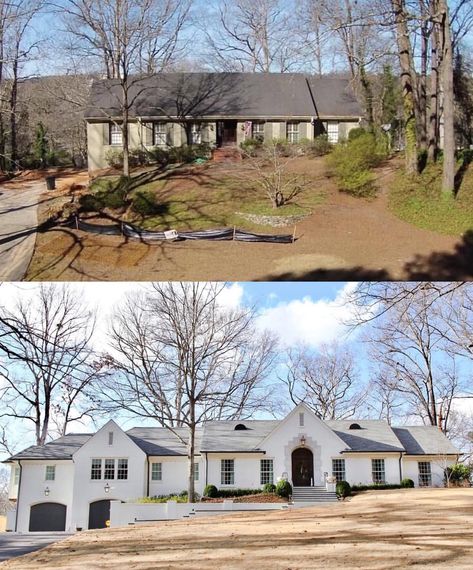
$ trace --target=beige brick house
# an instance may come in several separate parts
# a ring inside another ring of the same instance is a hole
[[[363,114],[346,79],[338,77],[313,77],[302,74],[216,73],[162,73],[134,82],[129,97],[131,103],[129,132],[130,148],[166,148],[188,144],[207,143],[213,147],[237,146],[247,138],[284,139],[294,143],[306,139],[311,139],[325,132],[334,144],[346,136],[351,128],[357,127]],[[88,143],[88,164],[91,171],[107,167],[106,156],[109,149],[120,149],[122,145],[120,87],[115,80],[95,80],[86,112]]]

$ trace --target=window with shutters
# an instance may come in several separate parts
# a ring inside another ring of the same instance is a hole
[[[299,123],[297,122],[288,122],[287,125],[287,139],[289,143],[298,143],[299,141]]]
[[[332,143],[338,143],[339,139],[339,126],[338,122],[328,122],[327,127],[327,132],[328,140]]]
[[[122,135],[122,131],[121,126],[115,123],[110,123],[109,137],[110,145],[114,146],[118,146],[122,145],[123,138]]]
[[[167,145],[167,123],[163,122],[159,122],[157,123],[153,123],[153,146],[166,147]]]
[[[264,122],[253,122],[252,125],[252,138],[256,140],[263,141],[264,141],[264,134],[265,126]]]

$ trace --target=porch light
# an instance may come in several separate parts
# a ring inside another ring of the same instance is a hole
[[[305,446],[306,442],[305,434],[304,436],[303,434],[300,438],[300,444],[301,446]]]
[[[106,483],[106,486],[105,484],[104,489],[105,493],[109,493],[110,489],[110,487],[108,483]]]
[[[44,490],[44,492],[45,496],[49,496],[50,495],[50,491],[49,487],[46,487]]]

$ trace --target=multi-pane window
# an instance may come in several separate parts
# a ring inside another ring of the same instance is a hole
[[[299,141],[299,123],[295,122],[288,122],[287,125],[287,139],[289,143],[298,143]]]
[[[102,477],[102,459],[92,459],[91,468],[91,479],[94,480],[100,480]]]
[[[55,479],[55,466],[47,465],[45,471],[45,480],[48,481],[54,481]]]
[[[199,463],[194,463],[194,481],[198,481],[199,479]]]
[[[339,139],[339,124],[336,122],[328,122],[327,127],[327,132],[328,140],[332,143],[338,143]]]
[[[418,462],[419,478],[419,486],[423,487],[432,485],[431,462]]]
[[[264,132],[265,126],[263,122],[253,122],[252,125],[252,138],[257,140],[264,141]]]
[[[337,482],[346,480],[345,467],[345,460],[343,459],[332,459],[332,476],[335,477]]]
[[[233,485],[235,480],[234,473],[234,459],[221,459],[221,485]]]
[[[158,146],[162,147],[167,145],[167,124],[162,122],[153,123],[153,142],[154,146]]]
[[[152,463],[151,468],[151,480],[154,481],[162,481],[162,463],[158,462],[160,463]]]
[[[191,144],[194,145],[201,144],[202,137],[201,134],[201,127],[199,123],[192,123],[191,126]]]
[[[384,459],[372,459],[372,478],[374,484],[381,484],[385,483],[385,463]]]
[[[13,483],[16,487],[19,483],[20,475],[20,467],[18,466],[17,465],[14,469],[14,476]]]
[[[105,459],[104,478],[106,480],[113,480],[115,477],[115,460],[113,459]]]
[[[118,145],[116,146],[122,145],[122,130],[120,125],[115,123],[110,123],[110,133],[109,138],[111,146],[112,145]]]
[[[128,459],[124,458],[121,458],[117,460],[118,465],[117,470],[117,479],[120,480],[124,480],[128,479]]]
[[[272,484],[274,479],[273,472],[273,459],[261,459],[260,462],[260,485],[268,484],[268,483]]]

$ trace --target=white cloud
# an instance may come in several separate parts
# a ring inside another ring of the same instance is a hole
[[[278,304],[274,307],[262,310],[258,323],[261,328],[269,330],[279,335],[282,344],[289,346],[302,342],[315,347],[321,344],[341,339],[348,331],[345,323],[354,315],[355,309],[347,303],[347,296],[357,284],[349,283],[339,291],[335,299],[331,300],[325,299],[314,300],[310,296]]]
[[[244,288],[238,283],[233,283],[226,287],[222,292],[219,299],[222,306],[231,309],[236,309],[242,305],[244,292]]]

